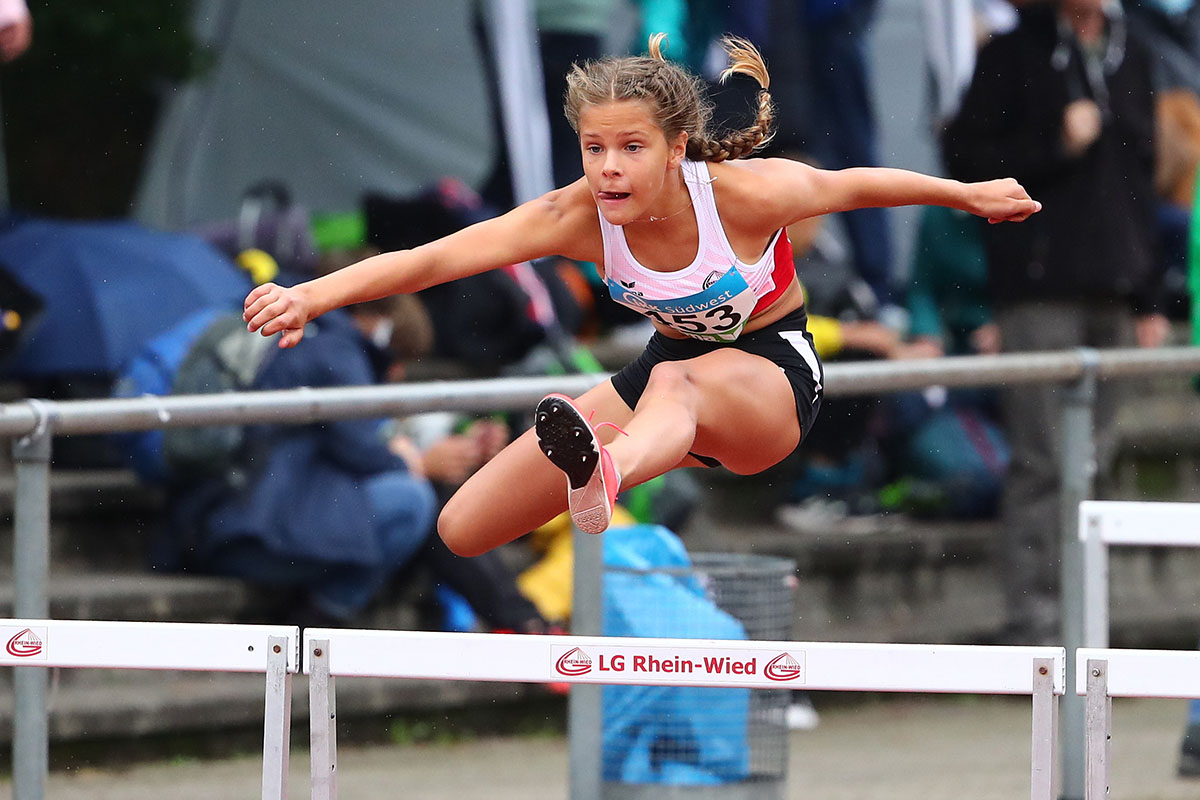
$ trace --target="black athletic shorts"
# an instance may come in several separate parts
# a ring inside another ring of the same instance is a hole
[[[631,410],[635,408],[649,380],[651,369],[660,362],[691,359],[722,348],[732,348],[765,357],[781,369],[792,386],[803,440],[817,417],[823,392],[823,372],[811,336],[806,330],[807,314],[802,307],[762,329],[741,335],[736,341],[729,343],[716,343],[690,339],[673,339],[655,331],[641,355],[613,376],[612,383],[621,398]],[[688,453],[707,466],[719,466],[717,459],[693,453]]]

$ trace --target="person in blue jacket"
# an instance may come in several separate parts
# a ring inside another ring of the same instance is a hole
[[[245,578],[259,584],[302,591],[303,599],[290,616],[311,625],[344,623],[365,609],[429,539],[438,507],[431,481],[412,469],[386,435],[384,419],[346,419],[302,425],[258,425],[248,428],[240,480],[216,479],[186,487],[172,504],[172,538],[183,565],[202,571]],[[376,384],[382,379],[392,356],[387,349],[387,314],[366,305],[349,313],[327,314],[309,326],[303,346],[280,352],[265,363],[251,388],[261,390]]]

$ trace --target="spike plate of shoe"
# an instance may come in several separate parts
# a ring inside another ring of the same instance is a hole
[[[579,489],[585,486],[595,471],[599,457],[597,442],[590,425],[568,401],[551,395],[538,403],[535,415],[535,431],[541,450],[552,463],[566,474],[571,489]]]

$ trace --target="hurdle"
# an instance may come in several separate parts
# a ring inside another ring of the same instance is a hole
[[[923,645],[566,636],[423,632],[308,628],[304,632],[303,672],[309,675],[312,800],[337,800],[336,677],[355,677],[586,684],[650,685],[881,692],[1030,695],[1032,699],[1031,800],[1051,800],[1054,796],[1058,699],[1065,691],[1066,654],[1064,648],[951,645]]]
[[[58,668],[78,668],[265,673],[265,697],[262,800],[285,800],[289,756],[291,713],[291,676],[299,670],[299,628],[292,626],[29,619],[0,619],[0,640],[6,643],[0,654],[0,666]],[[40,764],[42,774],[29,777],[44,782],[45,763]],[[14,764],[14,777],[25,765]]]
[[[1084,548],[1083,598],[1083,645],[1087,648],[1106,648],[1109,643],[1109,546],[1200,547],[1200,503],[1113,501],[1083,501],[1079,507],[1079,538]]]
[[[1200,696],[1200,652],[1098,648],[1082,648],[1076,651],[1076,694],[1086,697],[1086,767],[1085,800],[1101,800],[1108,795],[1110,780],[1112,725],[1112,697],[1125,697],[1188,699]]]

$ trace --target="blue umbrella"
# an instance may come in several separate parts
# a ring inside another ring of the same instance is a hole
[[[16,355],[6,372],[20,377],[86,373],[113,373],[147,342],[196,310],[211,307],[239,309],[251,285],[247,275],[204,241],[197,237],[152,231],[131,222],[81,223],[28,219],[0,233],[0,263],[17,280],[42,298],[45,307],[40,322]]]

